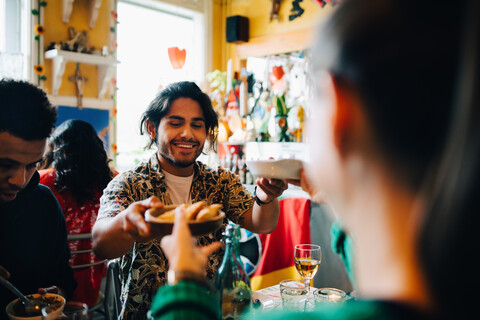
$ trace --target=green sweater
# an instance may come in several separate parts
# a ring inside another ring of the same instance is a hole
[[[342,304],[334,304],[317,307],[313,312],[301,313],[295,313],[285,312],[281,310],[261,312],[258,311],[246,314],[242,319],[256,319],[267,320],[271,319],[282,320],[302,319],[345,320],[352,320],[356,319],[369,320],[373,320],[428,319],[426,315],[421,313],[417,310],[401,304],[384,301],[349,301]],[[188,320],[219,319],[220,311],[220,307],[218,301],[215,296],[204,287],[196,283],[187,281],[182,281],[173,286],[166,285],[159,289],[153,301],[149,319],[159,320],[182,319]]]

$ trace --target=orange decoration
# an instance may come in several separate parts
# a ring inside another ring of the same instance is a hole
[[[274,66],[272,70],[272,72],[277,80],[279,80],[283,77],[284,73],[284,71],[282,67],[283,66]]]
[[[35,33],[38,35],[43,35],[45,33],[45,29],[44,26],[40,25],[36,25],[35,28]]]
[[[180,69],[184,66],[186,57],[186,50],[184,49],[181,50],[177,47],[171,47],[169,48],[168,49],[168,53],[171,64],[174,70],[175,69]]]
[[[39,64],[40,65],[35,65],[34,68],[34,72],[39,75],[45,74],[44,73],[44,66]]]

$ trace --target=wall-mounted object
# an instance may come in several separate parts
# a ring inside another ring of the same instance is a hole
[[[102,3],[102,0],[90,0],[89,17],[89,26],[90,28],[94,28],[96,21],[98,17],[98,11]],[[74,0],[62,0],[62,20],[64,23],[68,23],[70,18],[71,12],[72,14]]]
[[[55,97],[57,95],[62,81],[62,77],[65,70],[65,66],[67,62],[73,62],[93,65],[97,65],[98,83],[98,98],[103,99],[108,87],[108,85],[114,75],[116,65],[119,63],[114,57],[106,57],[98,55],[88,54],[53,49],[45,52],[45,58],[53,60],[52,92]]]
[[[227,17],[226,28],[226,38],[227,42],[231,43],[232,42],[236,43],[247,42],[249,41],[249,21],[247,17],[238,15],[234,16]]]

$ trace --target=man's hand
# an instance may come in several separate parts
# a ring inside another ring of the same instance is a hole
[[[164,206],[158,197],[153,196],[142,201],[132,203],[129,207],[122,212],[121,213],[123,225],[123,230],[131,236],[134,241],[139,242],[146,242],[151,240],[155,237],[151,235],[150,225],[145,221],[145,211],[150,208],[154,207],[158,208],[162,208]]]
[[[288,183],[284,180],[264,178],[257,178],[256,185],[257,183],[256,196],[263,202],[268,203],[282,195],[283,191],[285,191],[288,187]]]
[[[215,242],[207,246],[201,247],[196,246],[195,241],[191,234],[186,217],[185,208],[181,206],[176,208],[175,217],[175,221],[172,234],[162,238],[161,242],[161,246],[169,262],[169,266],[170,270],[181,271],[189,271],[200,275],[204,274],[209,256],[221,247],[221,242]]]

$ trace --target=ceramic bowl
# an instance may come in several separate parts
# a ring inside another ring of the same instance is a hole
[[[22,310],[23,306],[19,298],[17,298],[9,303],[6,307],[6,312],[8,316],[11,320],[41,320],[42,318],[41,314],[41,310],[39,310],[39,314],[34,316],[29,316],[22,314]],[[48,299],[54,299],[59,302],[58,308],[53,315],[59,317],[61,314],[65,305],[65,298],[60,295],[51,293],[46,293],[45,296]],[[39,294],[32,294],[26,297],[36,299],[43,296]]]
[[[293,159],[282,159],[278,160],[247,160],[247,166],[254,177],[259,177],[280,179],[282,180],[286,179],[299,180],[300,178],[300,171],[303,166],[303,162],[301,160]]]

